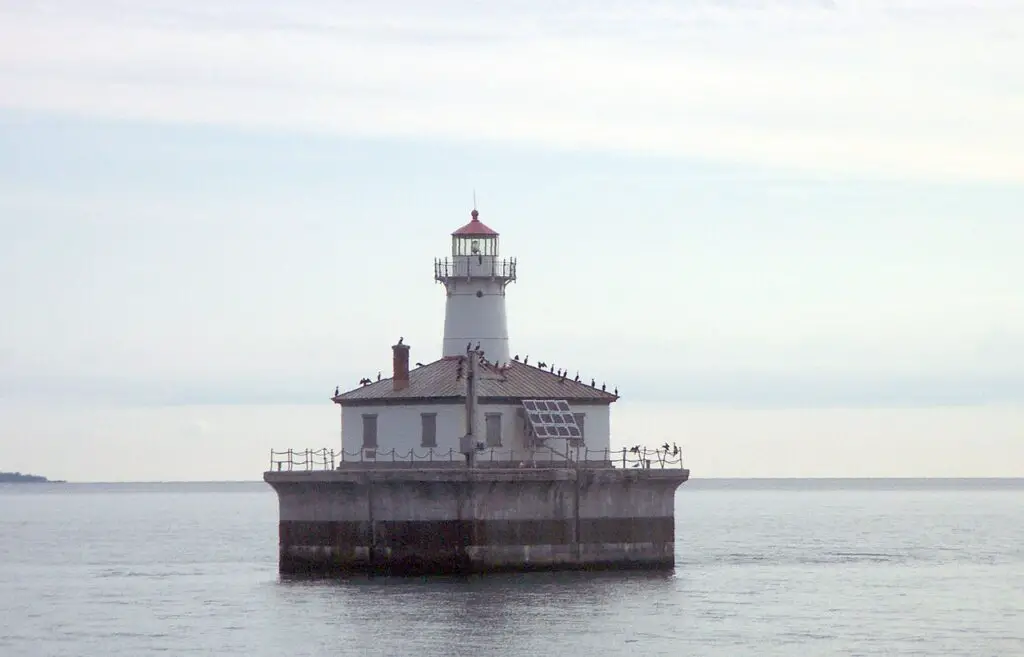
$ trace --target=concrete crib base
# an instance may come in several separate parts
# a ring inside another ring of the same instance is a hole
[[[665,570],[674,568],[674,492],[689,477],[686,470],[551,469],[543,470],[403,470],[265,473],[264,479],[276,489],[279,499],[279,570],[285,576],[318,576],[363,573],[393,575],[453,574],[550,570]]]

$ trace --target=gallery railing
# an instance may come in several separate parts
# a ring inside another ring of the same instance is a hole
[[[460,278],[472,276],[487,276],[504,279],[511,281],[516,279],[516,259],[501,259],[491,256],[486,256],[479,259],[473,258],[451,259],[434,259],[435,280],[442,281],[453,278]]]
[[[543,467],[640,468],[645,469],[675,467],[683,469],[683,458],[678,448],[648,448],[636,446],[619,450],[591,450],[584,447],[565,455],[551,450],[521,451],[490,448],[476,452],[476,467]],[[324,448],[317,449],[270,451],[270,471],[311,471],[380,466],[387,467],[444,467],[465,466],[465,455],[455,449],[441,450],[430,448],[423,450],[364,450],[349,451]],[[373,453],[373,457],[367,457],[367,453]]]

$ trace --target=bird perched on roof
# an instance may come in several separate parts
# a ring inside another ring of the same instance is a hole
[[[334,393],[335,397],[339,395],[340,386],[336,386]]]
[[[378,371],[377,376],[377,381],[380,381],[382,376],[380,371]]]
[[[521,359],[517,353],[514,357],[514,360],[518,362]]]
[[[399,345],[403,345],[404,341],[404,337],[400,337],[397,344]]]

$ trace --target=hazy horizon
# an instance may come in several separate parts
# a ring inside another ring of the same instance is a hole
[[[1024,240],[1024,135],[1017,124],[1023,112],[1024,4],[861,0],[725,3],[525,2],[491,6],[460,1],[333,4],[318,0],[190,3],[46,0],[0,7],[0,342],[0,469],[28,471],[58,479],[259,478],[270,448],[337,447],[338,415],[328,394],[390,367],[390,345],[402,334],[416,362],[440,355],[445,295],[431,278],[431,260],[448,254],[450,232],[467,221],[475,191],[482,220],[500,232],[502,253],[519,259],[519,281],[507,291],[511,349],[620,389],[623,399],[613,407],[613,446],[678,442],[695,476],[1024,476],[1024,264],[1018,255]]]

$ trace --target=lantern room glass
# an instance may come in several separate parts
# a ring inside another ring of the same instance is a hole
[[[495,236],[487,236],[471,235],[469,236],[453,236],[452,245],[452,256],[498,256],[498,238]]]

